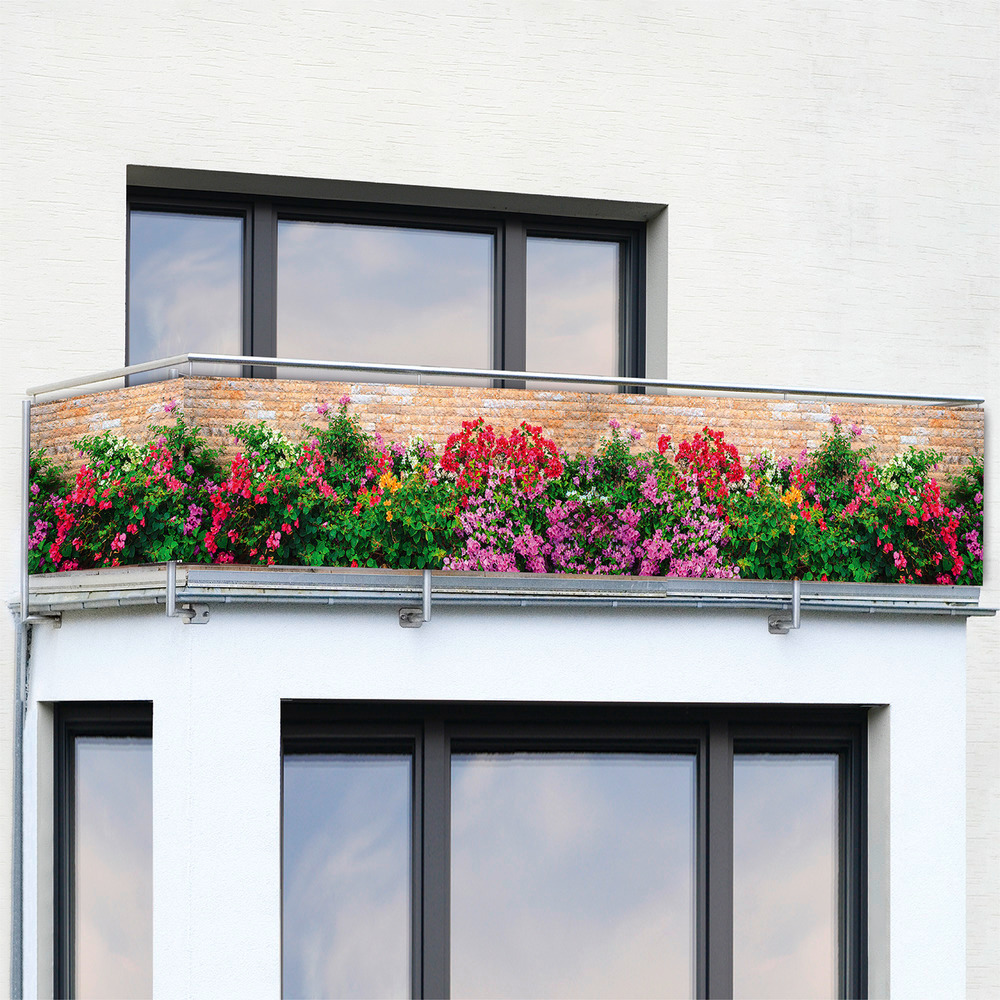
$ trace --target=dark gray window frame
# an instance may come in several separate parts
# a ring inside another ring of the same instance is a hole
[[[471,210],[453,211],[432,208],[307,200],[283,197],[245,196],[223,197],[216,193],[179,192],[163,188],[129,188],[126,215],[126,234],[130,234],[132,211],[153,211],[242,217],[244,221],[242,349],[247,356],[277,357],[277,228],[279,220],[324,221],[486,233],[494,235],[494,301],[492,367],[499,370],[525,371],[527,238],[536,236],[615,242],[620,246],[618,375],[643,378],[645,371],[645,223]],[[274,366],[250,366],[245,376],[274,377]],[[126,364],[130,363],[128,327],[130,280],[126,273]],[[521,387],[519,380],[503,380],[508,387]]]
[[[693,752],[697,754],[696,913],[696,997],[731,998],[733,985],[733,757],[741,753],[833,753],[840,759],[840,811],[839,996],[867,997],[867,937],[866,712],[856,708],[620,705],[436,703],[284,702],[282,708],[282,752],[395,752],[407,746],[414,755],[412,886],[412,989],[414,998],[449,996],[450,753],[471,750],[599,750],[605,752]]]
[[[119,702],[113,703],[68,702],[56,704],[54,716],[54,899],[53,916],[54,965],[53,988],[55,997],[71,998],[73,993],[75,950],[74,892],[75,814],[75,763],[74,744],[77,737],[152,738],[153,707],[151,702]]]

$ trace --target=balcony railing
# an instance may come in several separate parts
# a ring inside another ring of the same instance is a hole
[[[665,379],[367,363],[198,353],[194,352],[44,384],[30,389],[24,402],[24,516],[22,522],[22,574],[20,604],[24,624],[47,620],[64,610],[136,603],[164,603],[170,609],[222,602],[261,600],[319,604],[407,602],[418,596],[428,608],[430,600],[453,605],[603,605],[613,607],[757,608],[798,613],[798,609],[846,612],[963,615],[994,613],[979,606],[979,588],[883,584],[808,583],[791,590],[791,582],[660,578],[505,575],[435,571],[432,578],[418,571],[315,569],[300,567],[135,566],[29,577],[27,571],[29,458],[32,446],[32,407],[70,396],[81,396],[123,386],[131,376],[197,377],[202,366],[229,366],[237,378],[245,373],[289,369],[370,382],[382,375],[420,385],[442,379],[475,380],[497,387],[566,386],[570,391],[616,388],[634,393],[625,397],[602,394],[605,405],[613,405],[615,399],[640,404],[642,396],[687,396],[754,397],[862,405],[885,404],[949,409],[981,407],[983,398],[940,395],[885,393],[848,389],[687,382]]]
[[[195,367],[199,365],[230,365],[241,370],[233,373],[236,378],[244,368],[283,368],[306,369],[318,372],[364,375],[410,375],[418,386],[426,378],[486,379],[498,383],[547,383],[642,390],[657,390],[664,394],[719,394],[775,396],[781,398],[828,399],[920,404],[947,407],[982,406],[984,397],[883,393],[858,390],[809,387],[785,387],[728,383],[697,383],[663,379],[481,369],[261,357],[257,356],[205,354],[192,352],[46,384],[29,389],[26,394],[34,401],[69,391],[96,391],[103,384],[150,372],[161,372],[167,377],[196,374]]]

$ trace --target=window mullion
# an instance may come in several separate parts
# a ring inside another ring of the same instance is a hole
[[[507,370],[522,371],[526,370],[526,348],[527,240],[526,227],[523,219],[513,218],[506,220],[503,230],[502,316],[503,324],[500,339],[501,367]],[[504,386],[508,388],[526,388],[523,380],[504,380]]]
[[[728,723],[724,720],[715,720],[710,724],[708,746],[706,913],[707,977],[707,997],[711,1000],[733,996],[733,761],[732,744]]]
[[[422,860],[420,907],[422,912],[421,941],[414,941],[414,948],[420,948],[420,964],[422,972],[422,989],[420,995],[424,997],[448,997],[450,992],[450,761],[449,741],[441,719],[428,719],[425,724],[422,758],[423,803],[421,840]]]
[[[277,337],[276,333],[277,307],[277,214],[273,204],[267,200],[256,199],[253,206],[250,238],[250,299],[248,307],[250,317],[247,353],[265,357],[277,357]],[[272,366],[254,366],[251,373],[253,377],[276,378],[276,369]]]

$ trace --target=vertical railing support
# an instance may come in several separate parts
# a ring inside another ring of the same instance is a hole
[[[787,617],[786,613],[780,612],[769,615],[768,620],[768,629],[771,634],[785,635],[791,630],[800,629],[801,580],[795,579],[792,583],[792,594],[791,617]]]

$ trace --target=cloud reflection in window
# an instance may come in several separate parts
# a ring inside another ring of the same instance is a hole
[[[296,221],[278,222],[277,332],[280,357],[474,368],[492,368],[494,240],[492,234],[368,225]],[[295,370],[280,372],[283,377],[296,377]]]
[[[734,761],[734,997],[821,998],[837,996],[838,914],[838,757],[830,754],[737,754]]]
[[[411,762],[408,756],[380,755],[284,755],[283,818],[283,995],[291,997],[408,997],[410,988],[410,868]]]
[[[617,242],[529,236],[527,243],[527,295],[526,364],[529,371],[598,375],[619,375],[619,316],[620,248]],[[533,387],[574,389],[572,385],[553,383],[533,383]],[[583,385],[577,388],[595,388]]]
[[[135,998],[152,996],[152,759],[150,738],[77,737],[75,741],[74,948],[74,990],[76,997]]]
[[[243,221],[241,217],[133,210],[130,214],[129,255],[129,362],[133,364],[190,352],[242,355],[242,301]],[[239,374],[234,368],[204,366],[198,370],[203,374]],[[140,376],[136,381],[152,378]]]
[[[461,754],[452,757],[452,813],[451,970],[453,995],[467,997],[532,996],[563,997],[680,997],[694,994],[694,893],[695,757],[653,754]]]

